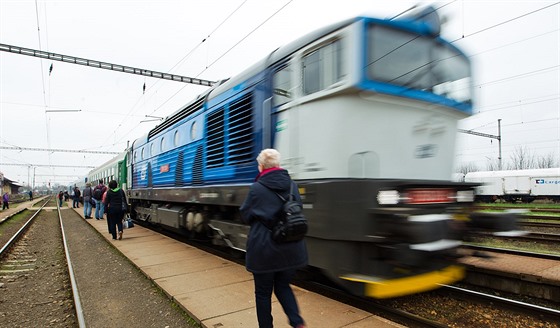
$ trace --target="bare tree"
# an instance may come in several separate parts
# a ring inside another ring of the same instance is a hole
[[[487,171],[497,171],[501,169],[499,160],[497,159],[492,159],[488,157],[487,156],[487,160],[486,167]]]
[[[535,156],[525,147],[521,146],[517,146],[514,151],[510,156],[511,163],[508,166],[509,169],[514,170],[518,170],[535,168],[536,166]]]
[[[559,164],[558,155],[557,157],[554,153],[550,153],[546,155],[538,158],[537,161],[537,168],[553,168],[558,167],[560,163]]]
[[[462,164],[458,169],[458,173],[463,173],[461,174],[465,175],[470,172],[474,172],[479,171],[479,169],[477,165],[473,162],[470,162],[466,164]]]

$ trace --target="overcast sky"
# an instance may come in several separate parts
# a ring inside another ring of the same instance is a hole
[[[50,1],[0,0],[0,43],[215,81],[233,76],[278,47],[312,30],[349,17],[363,14],[383,18],[392,17],[420,1],[368,0],[323,1],[309,0],[244,0],[84,1],[80,0]],[[447,19],[442,35],[467,52],[473,59],[476,97],[475,115],[460,122],[459,128],[494,135],[498,134],[497,120],[501,118],[503,159],[507,161],[516,147],[525,147],[536,155],[560,154],[560,5],[558,1],[458,1],[424,2],[433,3]],[[0,52],[0,146],[51,149],[120,151],[156,125],[156,121],[143,122],[147,116],[166,117],[207,88],[200,86],[150,78]],[[32,183],[34,171],[36,185],[50,181],[66,184],[76,180],[91,170],[85,166],[98,166],[115,155],[57,152],[19,151],[0,149],[0,170],[8,178],[25,184]],[[456,161],[458,165],[472,162],[484,169],[488,160],[498,157],[498,144],[496,140],[459,133]],[[40,167],[28,169],[28,165],[70,165],[83,167]],[[52,110],[80,110],[79,112],[61,113]]]

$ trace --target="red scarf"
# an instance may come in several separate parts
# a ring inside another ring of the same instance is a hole
[[[278,167],[271,167],[273,168],[264,169],[259,173],[255,179],[256,182],[260,177],[261,177],[267,173],[278,170],[283,170],[282,168]]]

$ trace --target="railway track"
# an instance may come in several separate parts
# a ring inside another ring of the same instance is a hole
[[[150,327],[161,326],[193,328],[199,326],[193,321],[154,286],[150,280],[135,267],[85,220],[65,205],[62,211],[55,206],[42,207],[25,232],[12,245],[5,248],[2,270],[10,270],[10,264],[17,262],[28,265],[16,275],[14,272],[3,272],[0,282],[1,289],[0,298],[0,327],[85,327],[85,323],[91,327]],[[9,224],[14,225],[28,220],[29,215],[24,212],[17,218]],[[28,216],[22,221],[21,215]],[[79,299],[72,295],[81,295]]]
[[[526,327],[536,326],[549,327],[545,322],[551,317],[557,316],[559,310],[543,307],[538,312],[532,311],[537,305],[522,302],[512,299],[502,298],[499,310],[495,309],[495,300],[491,298],[491,294],[485,294],[464,288],[451,294],[449,290],[458,287],[451,287],[421,294],[386,300],[374,300],[354,296],[339,288],[315,271],[299,272],[293,283],[300,287],[350,305],[409,327],[438,327],[461,326],[493,326],[482,324],[480,320],[491,309],[495,312],[492,317],[504,326],[513,321],[531,322]],[[230,261],[243,265],[243,257],[228,248],[215,248],[203,242],[189,240],[182,236],[169,231],[159,229],[141,224],[147,228],[151,228],[170,237],[206,251]],[[465,309],[458,318],[457,309]]]
[[[541,213],[549,213],[553,215],[560,215],[560,208],[555,207],[551,206],[539,206],[534,205],[518,206],[506,206],[484,205],[478,204],[470,208],[477,211],[488,210],[492,210],[501,211],[510,210],[521,211]]]
[[[48,199],[20,227],[3,246],[0,251],[1,265],[1,279],[6,286],[2,298],[2,314],[0,318],[0,325],[7,324],[38,326],[56,325],[85,327],[81,310],[81,305],[78,292],[72,270],[72,263],[69,256],[59,208],[55,211],[45,210],[52,199]],[[23,316],[16,315],[30,306],[34,311],[43,314],[39,317],[33,315]],[[59,277],[46,282],[37,278],[45,276]]]
[[[448,285],[442,285],[441,292],[448,293],[457,299],[463,299],[485,305],[491,304],[495,307],[499,306],[501,308],[505,311],[514,311],[526,315],[539,317],[551,322],[557,321],[560,316],[560,310],[548,307],[521,301],[512,298],[502,297],[487,293],[485,293],[472,289]]]

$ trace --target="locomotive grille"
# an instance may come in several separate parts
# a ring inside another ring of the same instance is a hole
[[[207,168],[217,167],[223,165],[224,159],[224,142],[225,136],[224,129],[225,131],[224,118],[224,108],[220,108],[220,109],[208,115],[207,124],[208,137],[207,160]]]
[[[233,103],[230,108],[229,119],[230,125],[228,141],[228,164],[238,164],[252,161],[252,152],[251,154],[253,140],[252,139],[252,121],[253,123],[252,110],[251,95],[249,93],[239,100]]]
[[[183,151],[180,151],[178,155],[177,161],[176,164],[175,181],[175,185],[178,186],[182,186],[183,182],[183,174],[184,156]]]
[[[252,146],[253,140],[252,136],[253,130],[252,126],[253,116],[251,94],[246,94],[241,98],[230,104],[228,108],[223,107],[209,114],[207,120],[208,141],[207,156],[207,167],[212,168],[250,162],[252,161]]]

